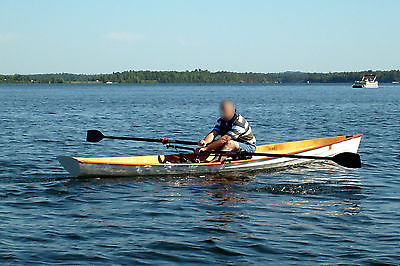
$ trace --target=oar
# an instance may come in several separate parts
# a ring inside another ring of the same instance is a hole
[[[206,151],[206,153],[221,155],[234,156],[240,154],[248,155],[253,156],[259,156],[276,157],[276,158],[280,157],[293,158],[301,159],[324,160],[329,160],[334,162],[344,167],[351,168],[361,168],[361,162],[360,155],[356,153],[346,152],[340,153],[331,157],[310,156],[304,155],[284,154],[262,153],[258,153],[236,152],[232,152],[226,151],[228,152],[220,151],[210,152]]]
[[[186,145],[197,145],[197,142],[188,141],[176,140],[171,140],[167,138],[157,139],[146,138],[130,137],[123,137],[107,136],[103,135],[103,133],[97,130],[88,130],[87,132],[87,136],[86,141],[91,142],[98,142],[105,138],[111,139],[128,140],[140,141],[149,142],[154,142],[166,144],[171,143],[181,144]]]

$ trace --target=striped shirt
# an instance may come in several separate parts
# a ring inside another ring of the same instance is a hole
[[[236,111],[234,117],[230,121],[226,121],[222,118],[219,118],[213,130],[215,130],[221,136],[225,135],[229,135],[234,140],[252,145],[256,145],[256,139],[253,134],[251,128],[249,124],[243,116]]]

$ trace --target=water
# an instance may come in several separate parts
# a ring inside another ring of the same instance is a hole
[[[0,85],[0,263],[19,264],[34,263],[97,264],[156,264],[211,263],[243,265],[254,264],[338,264],[400,264],[400,188],[399,153],[400,123],[399,114],[400,86],[384,85],[378,90],[352,90],[349,85],[191,85],[35,85]],[[318,164],[278,171],[245,175],[239,178],[219,177],[152,177],[109,179],[100,178],[86,179],[71,179],[55,159],[57,155],[108,156],[152,154],[169,152],[160,144],[106,140],[96,144],[84,143],[86,129],[99,129],[110,135],[154,137],[172,137],[189,140],[197,140],[208,132],[217,118],[218,101],[226,97],[233,98],[240,111],[251,123],[259,144],[356,133],[365,133],[360,149],[364,168],[353,170]]]

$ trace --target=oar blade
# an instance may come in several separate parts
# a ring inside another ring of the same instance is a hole
[[[104,137],[104,136],[100,131],[96,130],[88,130],[87,132],[87,136],[86,141],[89,142],[97,142],[101,141]]]
[[[361,168],[361,162],[360,155],[356,153],[346,152],[335,155],[335,156],[332,157],[332,160],[336,163],[344,167],[349,168]]]

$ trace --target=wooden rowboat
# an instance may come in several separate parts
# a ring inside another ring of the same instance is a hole
[[[278,158],[262,156],[254,156],[249,159],[236,160],[225,162],[208,162],[194,163],[190,160],[194,158],[194,154],[175,154],[173,155],[165,155],[122,157],[79,157],[59,156],[58,159],[64,168],[72,175],[76,177],[92,177],[96,176],[101,177],[121,176],[168,175],[205,175],[249,171],[255,171],[286,167],[311,162],[312,160],[301,159],[297,158]],[[345,152],[357,153],[362,136],[362,134],[356,135],[348,135],[299,141],[263,145],[257,146],[257,152],[262,153],[270,153],[289,154],[326,157]]]

